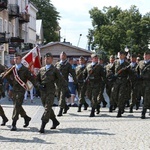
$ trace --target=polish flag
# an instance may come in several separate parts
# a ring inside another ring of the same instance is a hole
[[[41,59],[40,50],[38,47],[34,47],[33,49],[22,58],[22,64],[28,68],[29,68],[29,69],[34,76],[36,76],[38,72],[41,67],[41,64],[40,57]]]
[[[28,14],[28,8],[29,8],[28,4],[25,8],[25,10]]]

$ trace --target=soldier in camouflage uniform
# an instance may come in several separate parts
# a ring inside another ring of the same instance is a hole
[[[114,71],[113,67],[115,66],[113,66],[115,59],[116,58],[112,55],[111,54],[109,61],[110,61],[109,64],[107,64],[105,68],[106,70],[106,92],[108,96],[110,101],[110,105],[109,112],[112,112],[113,109],[115,109],[116,105],[114,101],[112,102],[111,100],[113,99],[110,99],[111,95],[111,91],[114,83]]]
[[[1,126],[3,126],[7,123],[5,122],[8,122],[8,118],[7,118],[1,105],[0,106],[0,115],[2,118],[2,122]],[[3,81],[1,77],[0,82],[0,99],[2,95],[3,91],[4,93]],[[4,72],[5,71],[5,67],[4,66],[0,64],[0,73]]]
[[[137,57],[134,53],[130,58],[131,61],[130,66],[131,69],[133,74],[130,78],[131,90],[131,96],[130,109],[130,113],[133,113],[133,108],[136,104],[137,108],[135,109],[138,109],[138,104],[139,106],[137,96],[138,85],[138,81],[139,77],[138,79],[138,74],[136,69],[138,64],[137,65],[136,58]]]
[[[13,88],[13,92],[12,90],[13,96],[13,102],[14,106],[12,118],[13,122],[12,123],[11,131],[15,131],[17,130],[16,125],[17,121],[19,118],[19,113],[24,119],[25,123],[23,127],[27,127],[28,126],[31,119],[26,113],[22,106],[24,98],[24,96],[26,89],[26,85],[27,80],[31,81],[36,88],[36,86],[34,77],[31,73],[28,68],[27,68],[21,63],[22,57],[20,53],[16,53],[14,56],[14,60],[15,64],[13,67],[12,71],[6,75],[6,78],[10,84]],[[20,82],[20,84],[16,78],[18,76]],[[14,73],[15,71],[17,74],[17,75]]]
[[[41,127],[39,131],[40,133],[44,133],[45,132],[44,130],[46,125],[49,121],[50,118],[52,121],[52,125],[51,129],[56,129],[56,127],[60,124],[56,117],[52,108],[54,100],[55,94],[56,89],[55,86],[56,81],[59,82],[59,86],[63,85],[65,84],[61,82],[63,81],[62,78],[63,78],[61,74],[60,73],[57,68],[56,69],[52,63],[53,61],[53,57],[51,53],[47,53],[45,56],[45,63],[46,65],[39,70],[39,72],[37,76],[37,86],[39,87],[41,95],[41,100],[43,105],[45,109],[45,110],[41,119],[42,121]]]
[[[144,60],[140,61],[138,66],[137,69],[139,71],[141,79],[142,79],[142,83],[143,95],[144,102],[143,103],[143,108],[141,118],[144,119],[145,119],[145,116],[147,109],[150,109],[150,51],[146,51],[144,54]]]
[[[60,55],[60,61],[55,64],[55,66],[60,72],[66,82],[68,83],[68,79],[69,73],[72,75],[74,82],[74,84],[77,84],[75,72],[74,68],[73,70],[71,64],[68,62],[66,53],[64,52],[63,51]],[[68,112],[67,111],[69,108],[69,106],[67,106],[66,101],[66,90],[69,90],[64,88],[62,90],[61,86],[59,89],[58,87],[58,96],[60,109],[58,115],[56,116],[62,116],[63,110],[64,108],[64,114]]]
[[[76,68],[76,77],[78,82],[78,86],[77,87],[79,88],[77,88],[79,100],[78,112],[81,112],[81,108],[83,104],[84,106],[84,110],[87,110],[88,104],[87,104],[85,99],[86,87],[86,83],[85,85],[84,80],[85,80],[83,74],[84,70],[86,67],[85,63],[85,59],[82,55],[79,59],[79,64]]]
[[[103,95],[106,83],[102,80],[100,89],[98,97],[98,100],[99,104],[97,108],[97,114],[101,113],[100,112],[100,104],[102,103],[104,108],[105,106],[106,108],[107,102],[105,100],[104,95]],[[99,61],[99,63],[103,68],[105,72],[105,76],[106,76],[106,72],[105,68],[106,64],[104,63],[104,59],[103,58],[99,58],[98,63]]]
[[[114,70],[113,72],[115,73],[116,79],[113,85],[112,89],[111,98],[110,96],[111,100],[110,101],[114,102],[115,100],[115,104],[116,102],[118,108],[118,112],[117,117],[121,117],[124,112],[125,105],[126,99],[126,95],[127,91],[126,87],[127,87],[128,80],[127,80],[129,76],[130,72],[129,63],[126,61],[125,60],[126,55],[124,51],[121,51],[119,54],[119,60],[116,60],[113,65]]]
[[[90,117],[94,117],[95,115],[95,108],[96,110],[99,104],[98,101],[99,88],[100,90],[102,80],[106,81],[105,80],[105,73],[103,68],[98,62],[98,56],[96,54],[92,54],[91,57],[92,61],[93,62],[88,65],[87,66],[84,72],[85,80],[88,84],[88,86],[90,93],[89,98],[91,101],[91,105],[92,109],[91,110]]]

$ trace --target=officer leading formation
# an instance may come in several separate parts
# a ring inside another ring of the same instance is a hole
[[[104,89],[106,89],[106,92],[109,98],[109,112],[112,113],[117,108],[117,113],[116,117],[121,117],[125,112],[126,106],[129,105],[129,113],[133,113],[134,106],[136,106],[136,110],[138,110],[140,106],[141,102],[141,97],[143,97],[142,106],[141,119],[145,119],[146,115],[147,109],[150,109],[150,51],[146,51],[143,56],[143,60],[139,61],[139,57],[134,54],[132,54],[129,61],[126,57],[126,53],[124,51],[120,51],[117,60],[112,54],[109,58],[109,63],[102,63],[102,59],[96,54],[91,54],[91,62],[86,62],[86,60],[82,55],[79,59],[78,65],[74,69],[68,61],[66,52],[62,52],[60,55],[60,61],[53,65],[53,55],[50,53],[46,53],[44,57],[45,64],[39,71],[35,78],[29,70],[21,62],[22,58],[21,54],[17,53],[14,55],[14,59],[15,65],[8,69],[1,65],[0,68],[1,77],[0,92],[0,96],[4,95],[3,94],[3,80],[6,79],[13,88],[13,105],[14,105],[12,117],[12,122],[11,131],[16,131],[17,129],[16,125],[20,114],[24,119],[24,123],[23,127],[27,127],[31,121],[31,117],[28,116],[22,106],[25,92],[27,89],[26,84],[28,80],[32,82],[36,90],[39,90],[42,104],[44,108],[44,111],[41,119],[42,121],[41,126],[39,130],[40,133],[44,133],[46,124],[51,120],[52,121],[52,125],[50,129],[55,129],[60,123],[56,118],[56,116],[53,110],[54,100],[56,95],[59,105],[59,110],[58,117],[62,116],[68,112],[69,108],[66,102],[67,98],[69,98],[70,94],[68,86],[68,76],[71,75],[76,88],[76,92],[78,96],[78,107],[77,112],[81,113],[82,107],[83,105],[85,111],[91,105],[91,111],[88,117],[94,117],[100,113],[101,102],[104,108],[108,102],[106,102],[103,96]],[[0,125],[4,125],[8,122],[8,118],[5,115],[3,108],[0,105],[0,114],[2,118],[2,124]],[[88,97],[89,103],[87,100]]]

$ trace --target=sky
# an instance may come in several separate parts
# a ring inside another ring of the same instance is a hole
[[[101,11],[104,6],[108,7],[110,6],[114,7],[117,6],[123,10],[128,9],[129,9],[131,5],[133,5],[137,6],[137,7],[142,15],[143,15],[150,11],[150,0],[51,0],[51,4],[53,4],[56,9],[61,17],[59,21],[59,24],[61,28],[60,32],[61,36],[61,41],[62,43],[65,38],[66,40],[66,42],[70,42],[73,46],[77,46],[81,48],[86,49],[88,48],[87,44],[88,40],[87,37],[88,33],[88,29],[92,29],[92,23],[89,12],[93,7],[98,7]]]

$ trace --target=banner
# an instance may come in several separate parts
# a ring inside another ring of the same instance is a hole
[[[40,51],[38,47],[34,47],[33,49],[22,58],[22,64],[28,68],[29,68],[29,69],[34,76],[36,76],[38,72],[38,71],[41,67],[41,63],[40,58],[41,58]]]

